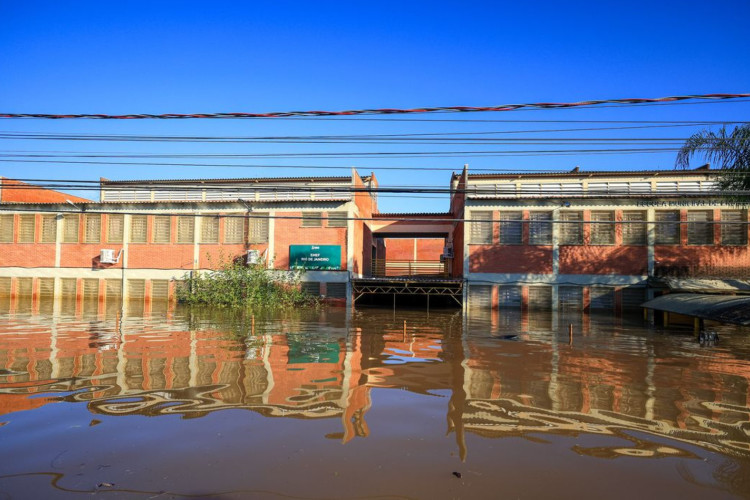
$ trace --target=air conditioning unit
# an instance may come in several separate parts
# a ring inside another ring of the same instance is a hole
[[[259,250],[248,250],[247,253],[247,261],[246,259],[247,264],[259,264],[261,259]]]
[[[105,264],[113,264],[118,262],[115,256],[115,250],[111,249],[100,249],[100,263]]]

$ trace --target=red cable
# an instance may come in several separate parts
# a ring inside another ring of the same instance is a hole
[[[584,101],[568,103],[542,103],[508,104],[486,107],[470,107],[464,106],[442,107],[431,107],[407,109],[392,109],[388,108],[336,111],[296,111],[261,113],[250,113],[236,112],[232,113],[166,114],[132,114],[120,115],[98,114],[41,114],[19,113],[0,113],[0,118],[82,119],[194,119],[199,118],[214,119],[237,118],[273,118],[303,116],[344,116],[367,115],[406,114],[442,112],[498,112],[518,110],[523,108],[530,109],[556,109],[598,105],[603,104],[641,104],[667,102],[697,99],[726,100],[750,97],[750,92],[739,94],[711,94],[675,96],[656,98],[630,98]]]

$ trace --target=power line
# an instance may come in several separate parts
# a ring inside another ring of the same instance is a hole
[[[92,161],[44,160],[34,160],[22,159],[18,160],[0,159],[0,163],[28,163],[94,165],[116,165],[139,166],[187,167],[210,168],[232,168],[251,169],[255,168],[266,169],[301,169],[324,170],[351,170],[352,166],[316,165],[285,165],[263,164],[248,165],[219,163],[198,163],[132,162],[104,161]],[[375,167],[359,167],[370,169],[397,171],[424,171],[428,172],[441,171],[452,171],[461,170],[454,167],[415,167],[393,166],[379,166]],[[519,172],[519,169],[484,168],[472,168],[472,172],[485,172],[489,173],[498,172]],[[528,169],[523,172],[566,172],[570,169],[552,169],[538,170]],[[517,156],[545,156],[543,155],[513,155]],[[628,154],[626,153],[608,153],[612,154]],[[559,153],[557,156],[566,156]]]
[[[666,224],[677,225],[684,224],[713,225],[750,225],[750,221],[714,221],[708,222],[698,221],[676,222],[632,221],[572,221],[554,219],[542,221],[525,219],[510,221],[498,219],[490,219],[476,220],[458,217],[433,217],[429,216],[415,217],[411,213],[412,217],[338,217],[332,218],[320,216],[282,215],[259,214],[251,211],[241,215],[221,214],[213,213],[157,212],[102,210],[88,210],[83,208],[78,210],[58,210],[43,208],[38,209],[6,208],[0,205],[0,212],[30,212],[35,213],[112,215],[190,217],[237,219],[324,220],[346,220],[372,222],[382,221],[391,222],[411,222],[432,223],[436,222],[453,223],[479,223],[483,224],[496,223],[503,223],[534,224],[540,226],[547,224],[564,224],[570,227],[574,225],[593,224],[613,225],[618,224]],[[749,190],[730,194],[750,194]],[[76,205],[86,205],[81,202]]]
[[[371,158],[382,157],[399,158],[422,157],[480,157],[530,155],[579,154],[599,154],[606,153],[615,154],[624,153],[675,152],[680,151],[679,147],[644,147],[640,148],[611,148],[589,149],[545,149],[523,150],[471,150],[449,151],[392,151],[346,152],[261,153],[247,154],[210,154],[122,155],[94,154],[66,155],[27,154],[23,155],[0,155],[6,158],[22,158],[21,160],[9,159],[0,161],[12,162],[16,161],[25,162],[34,162],[23,158],[140,158],[144,159],[157,158],[213,158],[236,159],[267,158]],[[204,164],[200,166],[238,166],[240,165]],[[160,163],[129,163],[143,165],[156,165]],[[714,147],[709,149],[721,150],[727,147]],[[61,163],[79,163],[81,162],[55,161]],[[175,163],[171,165],[179,166],[188,164]],[[119,162],[103,162],[115,164]]]
[[[394,138],[464,136],[511,134],[530,133],[548,133],[615,130],[629,130],[686,127],[717,124],[739,124],[750,123],[746,121],[700,121],[696,122],[652,122],[657,124],[633,126],[548,129],[514,130],[471,132],[440,132],[389,134],[329,135],[287,136],[189,136],[155,135],[99,134],[86,133],[68,134],[35,133],[31,132],[0,132],[0,140],[42,140],[75,141],[130,142],[199,142],[238,143],[271,140],[328,140],[332,139],[367,140],[374,138]],[[604,123],[639,123],[631,121],[600,121]],[[539,122],[564,122],[548,120]],[[590,122],[584,120],[572,122]]]
[[[255,118],[312,117],[373,115],[418,114],[441,112],[459,113],[476,112],[503,112],[527,109],[565,109],[598,106],[610,104],[630,106],[636,105],[669,103],[690,100],[713,100],[720,101],[750,97],[750,93],[716,93],[712,94],[697,94],[651,98],[627,98],[592,100],[559,103],[547,102],[516,104],[504,104],[493,106],[475,107],[469,106],[426,107],[405,109],[387,108],[347,110],[341,111],[291,111],[260,113],[235,112],[227,113],[204,113],[182,114],[173,113],[161,114],[125,114],[121,115],[105,114],[58,114],[36,113],[0,113],[0,118],[81,119],[232,119]]]

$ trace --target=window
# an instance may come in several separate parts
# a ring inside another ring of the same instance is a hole
[[[23,214],[19,216],[18,239],[18,243],[34,243],[35,237],[35,214]]]
[[[552,245],[552,223],[551,225],[552,216],[552,212],[531,212],[530,214],[529,245]]]
[[[147,243],[147,216],[143,215],[135,215],[131,216],[130,229],[130,243]]]
[[[151,296],[152,300],[168,300],[169,296],[169,280],[151,280]]]
[[[224,233],[224,243],[231,244],[241,244],[245,242],[245,219],[241,217],[235,216],[224,219],[225,228]]]
[[[714,242],[713,215],[713,211],[709,210],[696,211],[690,210],[687,213],[688,229],[688,245],[712,245]]]
[[[256,213],[250,214],[249,225],[249,243],[267,243],[269,236],[269,221],[268,214]]]
[[[308,212],[302,214],[302,220],[301,227],[322,227],[322,212]]]
[[[86,214],[84,217],[84,243],[99,243],[101,240],[101,215],[97,214]]]
[[[177,216],[177,243],[185,244],[194,242],[195,230],[195,218],[192,216]],[[214,218],[204,218],[204,222],[212,220]]]
[[[107,227],[107,241],[111,243],[122,243],[123,239],[124,231],[124,215],[118,214],[111,214],[108,216]]]
[[[658,211],[655,215],[656,224],[655,225],[655,244],[680,244],[680,238],[679,211]]]
[[[79,239],[79,228],[80,218],[78,214],[67,214],[63,216],[63,243],[78,243]]]
[[[748,240],[747,235],[748,230],[747,225],[743,223],[747,221],[746,211],[738,210],[736,211],[721,211],[721,218],[722,222],[721,229],[721,237],[722,245],[747,245]]]
[[[171,243],[171,218],[168,216],[155,216],[153,219],[153,243]]]
[[[615,245],[614,212],[608,211],[591,211],[590,238],[590,243],[593,245]]]
[[[201,223],[201,243],[219,243],[219,217],[203,217]]]
[[[348,223],[347,216],[347,212],[328,212],[328,227],[342,227],[346,228]]]
[[[470,242],[476,244],[492,244],[493,236],[492,211],[487,211],[485,212],[472,212],[471,217],[471,225]]]
[[[513,245],[518,245],[522,244],[522,212],[500,212],[499,216],[500,222],[500,231],[499,238],[500,244]]]
[[[560,229],[559,244],[564,245],[581,245],[583,242],[582,219],[582,212],[560,212],[560,222],[561,220]]]
[[[12,243],[14,234],[14,215],[0,215],[0,243]]]
[[[642,211],[624,211],[623,214],[622,235],[623,241],[623,245],[644,245],[647,243],[646,214]]]
[[[55,243],[57,235],[57,215],[42,215],[41,222],[42,226],[40,243]]]

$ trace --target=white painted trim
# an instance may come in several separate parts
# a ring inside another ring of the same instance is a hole
[[[589,285],[609,285],[613,286],[626,285],[645,284],[649,276],[629,275],[580,274],[530,274],[508,273],[472,273],[465,276],[469,284],[514,284],[518,285],[537,284],[576,285],[584,286]]]

